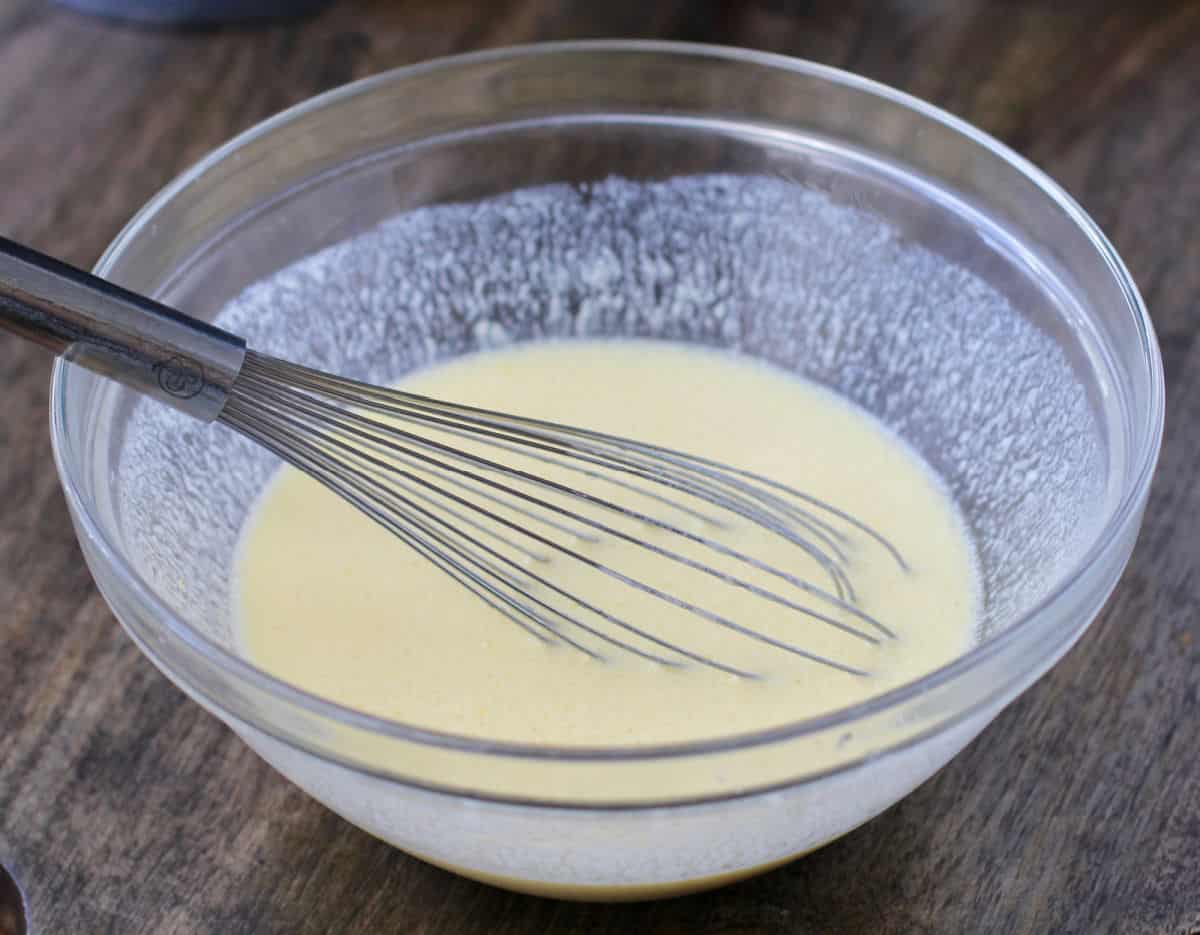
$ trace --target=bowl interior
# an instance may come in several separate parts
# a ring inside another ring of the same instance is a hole
[[[907,438],[946,479],[974,535],[986,590],[981,636],[997,632],[1038,601],[1094,536],[1110,484],[1105,382],[1094,343],[1063,284],[1023,262],[1018,244],[962,203],[887,165],[802,140],[694,126],[578,121],[435,143],[326,178],[233,228],[173,281],[165,297],[182,308],[204,312],[260,350],[341,374],[384,384],[423,364],[483,348],[547,338],[633,336],[717,346],[762,359],[839,390]],[[129,399],[114,418],[114,518],[136,569],[188,622],[222,644],[232,646],[229,583],[234,546],[244,515],[277,462],[224,428],[200,426],[152,402]],[[294,251],[294,232],[348,197],[409,177],[421,165],[428,201],[299,260],[276,266],[279,237]],[[693,172],[717,161],[723,172]],[[461,201],[465,177],[473,200]]]

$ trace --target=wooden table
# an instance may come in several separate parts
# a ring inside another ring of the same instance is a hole
[[[266,28],[174,34],[115,26],[57,10],[41,0],[0,0],[0,231],[81,264],[90,264],[137,207],[183,168],[228,137],[288,105],[348,80],[441,54],[526,41],[587,37],[664,37],[756,47],[831,63],[909,90],[979,125],[1038,162],[1078,198],[1114,240],[1144,291],[1162,342],[1169,396],[1166,443],[1140,543],[1118,593],[1078,647],[936,778],[880,818],[814,856],[733,888],[668,902],[620,907],[560,903],[506,894],[428,867],[379,843],[304,797],[157,673],[121,632],[89,578],[75,543],[53,469],[46,425],[49,361],[33,348],[0,339],[0,855],[26,886],[36,933],[543,933],[1153,932],[1200,933],[1200,484],[1200,2],[1092,4],[1075,0],[727,0],[343,0],[308,22]]]

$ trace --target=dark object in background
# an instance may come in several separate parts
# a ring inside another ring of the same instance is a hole
[[[27,927],[25,904],[22,894],[15,881],[4,867],[0,864],[0,935],[26,935]]]
[[[166,26],[202,26],[293,18],[311,13],[328,4],[331,0],[57,0],[60,4],[87,13],[153,25]]]

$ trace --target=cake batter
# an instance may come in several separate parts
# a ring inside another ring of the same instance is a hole
[[[670,586],[749,625],[869,672],[858,676],[791,656],[692,617],[680,616],[628,589],[554,557],[547,567],[555,582],[615,606],[628,620],[763,676],[745,679],[696,665],[672,669],[620,652],[605,653],[607,661],[536,641],[392,535],[298,471],[286,466],[269,483],[245,524],[237,560],[236,616],[243,652],[260,667],[311,692],[359,710],[421,727],[496,740],[564,745],[630,745],[703,739],[771,727],[845,707],[920,676],[962,654],[971,643],[977,618],[978,584],[971,546],[959,514],[934,473],[915,453],[864,411],[818,386],[737,355],[661,342],[585,340],[541,343],[472,355],[414,373],[399,388],[427,396],[601,430],[709,457],[771,477],[828,501],[876,528],[899,549],[910,568],[904,571],[884,550],[864,539],[854,540],[849,571],[859,606],[897,634],[872,645],[757,600],[746,592],[686,575]],[[737,546],[803,577],[820,579],[820,570],[784,540],[750,527]],[[634,547],[608,541],[592,547],[603,560],[656,581],[671,572]]]

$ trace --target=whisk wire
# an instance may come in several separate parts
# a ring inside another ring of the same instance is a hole
[[[754,678],[759,674],[712,657],[638,626],[534,569],[557,555],[646,596],[756,642],[845,673],[862,676],[868,671],[747,625],[555,539],[556,532],[590,549],[607,538],[620,541],[873,645],[896,634],[858,605],[847,571],[851,537],[833,524],[840,521],[883,547],[903,570],[908,568],[898,550],[873,528],[826,502],[766,478],[702,458],[614,436],[378,388],[249,352],[219,419],[264,446],[358,508],[493,609],[543,644],[563,644],[599,660],[605,654],[563,630],[565,625],[605,645],[672,668],[691,662],[736,676]],[[829,578],[833,592],[718,540],[618,501],[467,449],[491,448],[640,497],[721,533],[741,519],[800,548]],[[785,582],[830,608],[824,611],[557,501],[562,499],[656,531]],[[403,428],[406,423],[449,437],[455,444]],[[845,617],[871,627],[872,633],[853,625]],[[594,616],[604,625],[591,624],[579,614]]]
[[[821,612],[663,546],[639,538],[617,528],[473,472],[440,461],[373,434],[383,432],[488,469],[563,493],[675,534],[779,578],[864,620],[889,635],[885,627],[852,605],[792,575],[744,553],[651,516],[494,461],[451,448],[366,417],[324,405],[298,393],[286,402],[291,410],[302,410],[317,420],[352,436],[355,440],[387,448],[390,455],[416,459],[426,464],[449,470],[540,507],[559,513],[621,540],[742,589],[874,644],[876,638]],[[757,639],[802,655],[802,651],[782,641],[774,641],[701,607],[690,604],[538,534],[474,503],[440,490],[424,478],[399,469],[394,460],[374,460],[379,469],[394,471],[506,526],[637,589]],[[346,453],[366,457],[359,448],[334,438],[328,440]],[[263,396],[285,396],[287,391],[260,387]]]
[[[567,556],[644,593],[755,640],[804,658],[850,672],[858,671],[789,643],[746,627],[710,610],[634,578],[565,546],[523,529],[526,534]],[[751,673],[731,667],[662,639],[615,616],[563,589],[543,576],[530,574],[534,580],[627,631],[710,667],[741,676],[753,676]],[[471,545],[504,562],[519,568],[512,560],[481,543],[468,537],[442,517],[435,515],[381,485],[375,494],[401,501],[405,507],[446,528],[450,533],[467,539]],[[391,471],[423,485],[428,481],[396,468],[387,463],[363,454],[339,439],[319,433],[318,438],[322,443],[342,450],[342,454],[356,453],[378,468]],[[460,498],[431,486],[435,490],[448,498],[484,513],[491,518],[508,525],[507,521]],[[815,613],[768,592],[755,589],[761,595],[806,613]],[[872,642],[874,637],[844,627],[840,622],[821,616],[828,622]],[[346,472],[372,484],[372,480],[355,467],[343,466]],[[461,555],[461,550],[447,541],[442,535],[434,533],[434,538]],[[405,518],[430,533],[430,528],[409,513]],[[294,417],[288,414],[279,414],[285,422],[294,422]],[[576,626],[581,624],[574,618],[569,618]],[[623,648],[630,649],[629,644],[622,643]],[[697,568],[707,568],[697,563]]]

